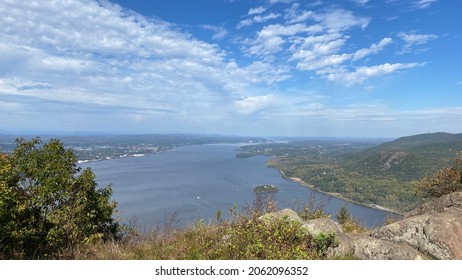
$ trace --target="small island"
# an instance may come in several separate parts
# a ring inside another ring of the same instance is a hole
[[[254,193],[259,194],[264,193],[268,193],[277,192],[279,190],[276,186],[272,185],[259,185],[261,186],[256,186],[253,190]]]

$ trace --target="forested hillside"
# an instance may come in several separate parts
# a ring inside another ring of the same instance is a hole
[[[318,190],[339,195],[357,202],[373,206],[381,206],[400,211],[410,210],[421,202],[421,198],[416,195],[416,188],[422,179],[451,164],[456,155],[456,151],[462,150],[462,134],[434,133],[404,137],[375,146],[371,143],[351,142],[338,140],[332,141],[293,142],[282,144],[268,144],[263,147],[259,146],[243,147],[244,154],[262,154],[274,156],[270,162],[271,166],[279,168],[284,175],[290,178],[297,178],[302,180],[307,184]]]
[[[344,165],[350,170],[359,172],[374,176],[379,175],[390,175],[402,180],[411,180],[423,178],[448,165],[455,156],[455,152],[462,150],[462,134],[436,133],[403,137],[398,139],[361,152],[348,155],[344,158]]]

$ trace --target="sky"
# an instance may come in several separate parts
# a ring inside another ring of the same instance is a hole
[[[29,132],[168,133],[193,133],[259,136],[393,137],[432,132],[462,133],[462,32],[462,0],[348,0],[338,1],[320,0],[306,1],[284,0],[194,0],[145,1],[139,0],[50,0],[30,1],[0,0],[0,132]]]

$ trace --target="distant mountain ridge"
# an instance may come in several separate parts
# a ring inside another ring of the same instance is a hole
[[[372,149],[383,150],[390,150],[413,151],[419,148],[429,145],[443,144],[446,145],[450,143],[456,143],[462,141],[462,133],[458,134],[454,134],[442,132],[432,133],[423,134],[401,137],[395,140],[382,144]]]
[[[462,151],[462,134],[455,134],[439,132],[402,137],[392,141],[384,143],[380,145],[345,157],[345,165],[348,169],[353,170],[370,175],[393,175],[400,179],[409,180],[418,179],[431,174],[448,165],[455,156],[455,151]]]

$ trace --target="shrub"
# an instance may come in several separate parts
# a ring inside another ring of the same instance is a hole
[[[347,205],[343,205],[340,209],[338,213],[336,214],[336,218],[339,223],[342,227],[345,232],[352,232],[357,233],[364,232],[367,230],[362,226],[353,218],[348,210]]]
[[[303,229],[300,223],[286,219],[282,219],[269,223],[256,218],[242,218],[235,222],[227,228],[225,238],[219,243],[214,251],[214,258],[219,259],[309,259],[314,257],[312,244],[313,240],[312,236]]]
[[[232,221],[223,221],[218,224],[206,224],[202,221],[183,229],[154,230],[141,235],[141,239],[131,240],[124,242],[107,242],[98,246],[93,246],[81,257],[85,259],[170,259],[183,260],[188,259],[241,260],[252,259],[263,260],[326,259],[329,248],[337,247],[339,243],[334,233],[324,233],[314,236],[299,222],[284,218],[269,221],[260,219],[253,211],[247,214],[234,217]]]
[[[116,208],[116,203],[110,200],[112,193],[111,187],[97,188],[93,172],[89,169],[81,170],[76,164],[76,157],[72,151],[65,149],[59,140],[51,140],[44,145],[38,137],[29,141],[19,138],[16,142],[16,147],[11,155],[0,154],[0,257],[7,258],[47,258],[72,257],[72,253],[79,245],[117,237],[119,225],[113,218]]]
[[[336,218],[340,224],[344,224],[351,220],[352,220],[351,214],[349,212],[346,205],[343,205],[340,209],[336,216]]]
[[[448,194],[453,192],[462,191],[462,152],[457,152],[456,155],[457,155],[453,165],[450,167],[443,169],[432,176],[424,178],[420,183],[417,189],[417,193],[425,198],[432,197],[439,197],[443,195]]]

